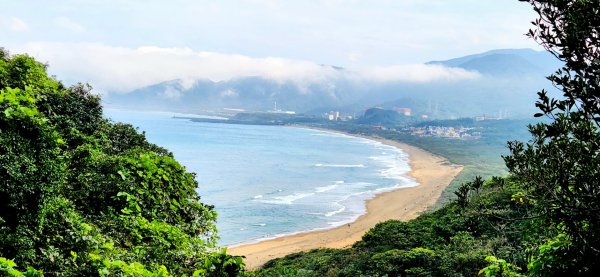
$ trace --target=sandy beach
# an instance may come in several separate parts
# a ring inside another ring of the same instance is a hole
[[[452,164],[444,158],[430,153],[422,149],[402,143],[375,137],[363,137],[369,139],[379,141],[387,145],[398,147],[409,155],[411,171],[408,175],[416,179],[419,185],[414,187],[404,188],[389,192],[380,194],[367,202],[367,212],[351,223],[332,229],[302,233],[229,248],[228,252],[233,255],[242,255],[246,257],[245,262],[249,268],[255,268],[272,259],[285,256],[292,253],[321,248],[342,248],[349,247],[354,243],[362,238],[363,234],[380,222],[392,219],[408,220],[416,217],[434,204],[446,187],[462,169],[462,166]]]

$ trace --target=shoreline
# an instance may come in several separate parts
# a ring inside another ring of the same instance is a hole
[[[428,152],[422,149],[403,143],[372,136],[364,136],[346,133],[334,130],[301,126],[292,126],[298,128],[302,128],[335,133],[367,139],[379,142],[386,145],[396,147],[408,154],[410,169],[407,175],[417,181],[418,186],[399,188],[392,191],[380,193],[366,202],[366,213],[360,216],[354,221],[341,226],[307,231],[235,245],[227,250],[229,254],[246,256],[245,261],[248,268],[252,269],[260,266],[272,259],[282,257],[289,254],[321,248],[346,248],[359,241],[366,232],[380,222],[392,219],[407,220],[414,218],[435,204],[442,192],[462,169],[461,165],[453,165],[446,159]]]

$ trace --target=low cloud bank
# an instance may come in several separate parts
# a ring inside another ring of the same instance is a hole
[[[272,57],[256,58],[241,55],[210,52],[200,52],[187,48],[166,48],[147,46],[135,48],[117,47],[94,43],[70,43],[38,42],[26,44],[22,49],[17,49],[17,53],[24,52],[50,64],[50,72],[69,84],[75,82],[89,82],[99,93],[114,92],[125,92],[166,81],[180,79],[183,87],[191,87],[196,80],[207,79],[214,81],[224,81],[240,77],[257,76],[281,82],[291,81],[301,86],[344,79],[369,82],[416,82],[453,81],[479,78],[479,73],[458,68],[450,68],[439,65],[427,65],[423,64],[341,69],[306,61]],[[174,93],[171,97],[178,97]]]

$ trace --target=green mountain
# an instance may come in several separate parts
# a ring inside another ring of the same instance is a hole
[[[408,120],[407,117],[393,110],[388,110],[381,108],[371,108],[366,110],[363,116],[356,121],[356,123],[374,125],[396,125]]]

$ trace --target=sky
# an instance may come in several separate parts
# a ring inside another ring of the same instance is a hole
[[[254,75],[300,81],[316,81],[338,74],[319,65],[332,65],[354,70],[361,78],[388,79],[407,78],[416,81],[426,81],[441,78],[473,78],[473,73],[422,65],[427,61],[448,59],[500,48],[540,48],[524,35],[535,15],[529,5],[515,0],[297,0],[276,1],[272,0],[178,0],[162,1],[154,0],[102,1],[80,0],[23,0],[17,1],[1,0],[0,21],[0,45],[13,53],[27,53],[51,65],[49,71],[68,83],[78,81],[89,82],[101,91],[125,91],[171,79],[193,80],[198,79],[225,80],[236,77]]]

